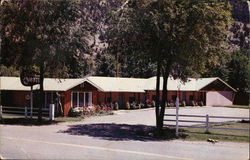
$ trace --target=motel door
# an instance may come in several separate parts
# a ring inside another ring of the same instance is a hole
[[[124,97],[123,93],[119,93],[118,100],[119,109],[123,108],[124,104],[123,106],[123,97]]]

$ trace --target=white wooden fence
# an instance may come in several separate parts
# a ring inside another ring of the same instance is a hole
[[[211,121],[211,119],[221,119],[240,120],[244,120],[249,121],[249,117],[236,117],[222,116],[218,116],[200,115],[189,115],[177,114],[179,116],[176,116],[176,114],[166,114],[165,113],[164,122],[173,122],[177,123],[175,125],[167,124],[165,123],[164,126],[169,126],[176,127],[176,134],[178,137],[178,129],[179,127],[183,128],[187,127],[188,128],[205,128],[205,132],[208,133],[209,131],[209,129],[230,130],[231,130],[250,131],[249,129],[237,128],[232,128],[214,127],[209,124],[225,124],[234,125],[238,125],[241,123],[231,122]],[[189,117],[199,119],[197,120],[180,120],[181,117]],[[180,123],[186,123],[203,124],[201,125],[180,125]],[[166,119],[169,117],[176,117],[176,119]]]
[[[34,115],[36,117],[38,114],[38,108],[32,108],[32,110],[28,107],[14,107],[4,106],[0,106],[0,117],[1,119],[4,115],[13,116],[24,116],[26,118],[30,117],[32,119]],[[42,111],[42,115],[43,117],[47,117],[51,120],[54,120],[55,105],[51,103],[50,108],[43,108]]]

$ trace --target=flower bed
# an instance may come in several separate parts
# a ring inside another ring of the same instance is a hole
[[[88,106],[78,107],[73,108],[71,107],[68,114],[69,117],[83,116],[100,115],[104,114],[106,115],[113,114],[112,109],[113,108],[106,106],[108,105],[96,105],[92,106]]]

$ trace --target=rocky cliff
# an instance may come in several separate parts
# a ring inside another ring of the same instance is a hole
[[[250,30],[250,1],[231,0],[232,10],[232,15],[234,20],[232,26],[231,25],[230,30],[233,34],[229,37],[230,43],[231,41],[230,49],[232,50],[236,50],[240,48],[249,49],[250,49],[250,38],[249,34]]]

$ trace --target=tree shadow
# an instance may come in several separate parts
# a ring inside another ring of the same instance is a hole
[[[29,126],[36,126],[51,125],[59,123],[59,121],[51,121],[46,119],[42,119],[41,123],[40,121],[39,123],[37,119],[33,119],[27,118],[29,119],[21,118],[5,118],[3,119],[4,118],[0,119],[0,124],[7,125],[14,125]]]
[[[66,133],[72,135],[77,135],[81,136],[85,135],[102,139],[106,140],[123,141],[135,140],[138,141],[153,141],[168,140],[175,139],[175,135],[174,134],[170,134],[170,135],[174,135],[164,139],[157,137],[155,137],[155,127],[143,125],[132,125],[124,124],[104,123],[101,123],[97,124],[88,124],[74,125],[70,125],[68,129],[63,131],[59,131],[59,133]]]

